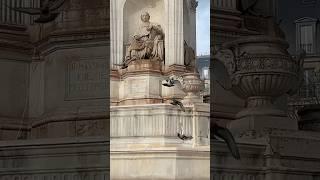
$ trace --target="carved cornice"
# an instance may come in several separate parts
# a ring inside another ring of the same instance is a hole
[[[120,80],[120,75],[118,70],[116,69],[111,69],[110,74],[111,81],[112,80]]]
[[[105,26],[103,27],[89,29],[69,30],[55,31],[49,34],[43,39],[39,42],[38,41],[37,46],[42,55],[45,55],[53,52],[60,49],[78,48],[83,47],[90,47],[95,46],[93,47],[102,46],[108,46],[110,45],[109,36],[109,26]]]
[[[162,98],[138,98],[136,99],[124,99],[119,101],[118,105],[135,105],[142,104],[140,105],[149,104],[158,104],[163,102]]]
[[[14,51],[26,54],[31,54],[33,45],[31,44],[29,35],[26,30],[27,30],[25,26],[10,25],[0,24],[0,48],[4,50],[7,50]]]
[[[184,65],[174,64],[173,65],[167,66],[165,72],[163,73],[167,76],[174,75],[182,74],[186,72],[186,67]]]
[[[162,66],[162,62],[157,60],[141,59],[142,60],[136,60],[129,63],[128,68],[121,70],[120,71],[121,77],[124,78],[135,76],[144,75],[157,75],[162,74],[162,70],[161,72]]]

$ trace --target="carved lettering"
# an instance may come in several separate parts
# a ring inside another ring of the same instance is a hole
[[[98,59],[94,60],[80,60],[74,61],[69,64],[67,68],[66,87],[66,95],[65,100],[94,99],[107,98],[107,65],[107,61],[103,59]]]

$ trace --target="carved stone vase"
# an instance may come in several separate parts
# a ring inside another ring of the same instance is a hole
[[[219,59],[223,62],[228,74],[231,86],[230,90],[238,96],[246,101],[246,108],[239,112],[236,116],[236,120],[232,123],[235,128],[246,129],[272,128],[291,129],[297,129],[297,122],[290,122],[285,112],[281,110],[274,105],[274,101],[279,97],[287,93],[292,93],[298,89],[298,85],[301,80],[301,59],[294,60],[287,50],[288,46],[287,42],[282,39],[265,36],[252,36],[230,42],[223,45]]]
[[[199,95],[200,91],[204,89],[204,82],[200,79],[200,75],[198,73],[194,72],[190,73],[186,73],[182,75],[183,82],[182,83],[182,90],[187,94],[184,98],[183,101],[184,104],[188,104],[201,103],[202,101]]]

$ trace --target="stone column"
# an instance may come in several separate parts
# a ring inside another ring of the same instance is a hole
[[[111,55],[110,56],[110,71],[111,75],[110,88],[111,105],[117,105],[117,104],[119,100],[119,86],[120,76],[118,72],[117,67],[113,64],[119,64],[122,62],[123,54],[123,12],[125,1],[126,0],[111,0],[110,3],[110,45],[111,43],[110,51]]]
[[[116,67],[112,64],[118,64],[122,62],[123,54],[123,9],[125,1],[126,0],[111,0],[110,3],[111,8],[110,9],[110,32],[111,52],[110,64],[111,69],[116,69]]]
[[[166,65],[169,66],[174,64],[179,65],[184,65],[184,53],[183,32],[183,5],[184,1],[182,0],[165,0],[165,10],[166,18],[165,39],[165,46],[166,56],[165,54]]]

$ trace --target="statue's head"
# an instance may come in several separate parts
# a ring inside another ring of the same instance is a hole
[[[149,22],[150,18],[150,14],[147,12],[143,12],[141,15],[141,20],[144,22]]]

